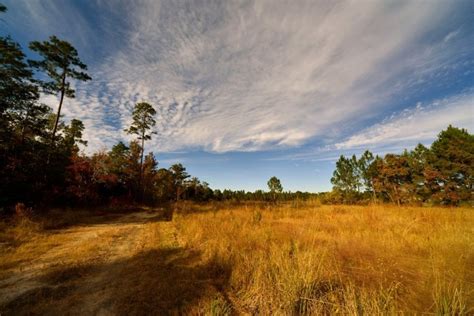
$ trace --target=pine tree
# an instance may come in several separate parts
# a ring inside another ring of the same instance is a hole
[[[11,136],[8,134],[14,126],[12,126],[12,120],[18,122],[18,118],[22,116],[20,113],[27,112],[36,105],[39,95],[37,86],[33,82],[33,74],[25,60],[25,56],[20,46],[9,37],[0,37],[0,145],[5,141],[10,140]]]
[[[51,36],[48,41],[38,42],[40,41],[34,41],[30,43],[30,49],[38,53],[43,59],[38,61],[32,60],[29,61],[30,65],[34,68],[45,73],[49,77],[50,81],[41,81],[40,83],[45,93],[57,95],[59,92],[59,102],[58,109],[51,137],[52,144],[54,143],[60,117],[64,97],[75,98],[75,91],[71,86],[69,79],[73,79],[81,81],[87,81],[92,79],[86,72],[87,66],[79,59],[77,50],[69,43],[59,39],[55,36]]]
[[[336,169],[333,173],[333,177],[331,179],[331,183],[334,185],[334,189],[342,194],[344,198],[348,202],[354,202],[360,189],[362,186],[361,180],[362,181],[358,167],[358,162],[356,156],[354,155],[350,158],[346,158],[345,156],[341,155],[339,159],[336,163]]]
[[[474,135],[470,134],[466,129],[460,129],[450,125],[447,129],[441,132],[431,146],[431,150],[432,154],[429,159],[431,165],[435,170],[437,175],[432,180],[438,184],[436,192],[433,192],[436,200],[446,204],[457,204],[462,200],[467,200],[472,199],[473,186],[474,180]]]
[[[173,164],[169,169],[172,175],[173,181],[173,185],[175,189],[176,194],[175,199],[176,197],[176,201],[179,201],[184,190],[184,181],[191,176],[186,172],[186,168],[181,164],[179,163],[177,164]]]
[[[274,176],[270,178],[267,183],[269,189],[272,196],[273,201],[275,202],[278,194],[281,194],[283,190],[283,188],[281,184],[281,181],[276,177]]]
[[[134,134],[138,136],[137,139],[141,142],[140,165],[139,183],[141,186],[143,171],[144,147],[146,140],[151,140],[152,134],[157,134],[154,132],[147,132],[155,126],[156,122],[154,118],[156,112],[154,108],[148,103],[144,102],[140,102],[135,105],[132,115],[133,115],[133,121],[131,126],[127,129],[125,131],[130,134]]]

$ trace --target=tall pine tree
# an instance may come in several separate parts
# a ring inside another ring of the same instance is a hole
[[[75,91],[71,86],[71,82],[67,79],[73,79],[81,81],[87,81],[92,79],[86,72],[87,67],[79,58],[77,50],[68,42],[59,39],[55,36],[51,36],[48,41],[38,42],[40,41],[34,41],[30,43],[30,49],[36,52],[43,58],[39,61],[31,60],[29,62],[31,66],[43,72],[48,76],[50,80],[40,82],[45,93],[57,95],[58,93],[60,98],[56,117],[51,137],[52,144],[54,143],[64,99],[64,97],[75,98]]]

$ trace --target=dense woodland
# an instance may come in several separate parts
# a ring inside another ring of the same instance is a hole
[[[406,150],[401,154],[387,154],[383,157],[375,156],[367,150],[359,159],[355,156],[349,157],[341,156],[336,165],[336,169],[331,180],[334,186],[333,191],[327,195],[329,201],[352,203],[359,201],[376,200],[387,201],[398,204],[416,204],[429,203],[447,205],[457,205],[461,203],[472,203],[473,197],[474,163],[474,135],[469,134],[467,130],[450,126],[440,133],[429,149],[421,144],[410,151]]]
[[[428,148],[420,144],[415,149],[398,154],[387,154],[383,157],[375,156],[367,150],[360,158],[340,156],[331,182],[334,186],[333,191],[328,193],[284,192],[280,181],[274,177],[268,182],[269,190],[252,192],[223,190],[212,190],[207,183],[189,175],[183,165],[176,164],[167,169],[158,168],[158,162],[152,152],[146,153],[146,141],[154,137],[155,110],[151,104],[144,102],[136,104],[133,113],[133,124],[125,130],[136,138],[128,144],[120,142],[109,150],[87,155],[80,149],[88,143],[82,137],[84,126],[78,118],[65,123],[61,118],[61,109],[65,98],[74,98],[73,81],[85,81],[94,80],[87,73],[87,66],[81,62],[77,51],[71,44],[54,36],[45,41],[33,41],[28,48],[39,57],[34,60],[27,60],[22,47],[9,36],[1,36],[0,44],[0,209],[10,210],[19,202],[39,209],[51,206],[86,206],[135,203],[152,204],[189,199],[197,201],[220,200],[242,201],[246,200],[269,201],[318,198],[324,203],[347,203],[390,202],[398,204],[420,204],[424,203],[454,205],[472,202],[474,171],[474,136],[466,130],[450,126],[440,133],[436,141]],[[58,110],[55,114],[50,107],[40,102],[41,94],[52,94],[59,98]],[[1,11],[6,12],[5,6],[0,6]]]

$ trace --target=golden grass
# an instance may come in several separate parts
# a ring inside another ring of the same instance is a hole
[[[93,315],[100,314],[138,315],[159,314],[192,314],[198,311],[221,311],[226,301],[217,289],[226,284],[228,273],[213,263],[204,264],[199,253],[183,247],[178,243],[174,223],[163,219],[168,215],[167,211],[142,210],[135,214],[107,214],[99,216],[66,214],[64,219],[56,218],[53,223],[39,219],[2,223],[3,239],[9,241],[9,247],[4,247],[0,253],[0,315],[61,314]],[[70,222],[70,218],[76,218],[76,225]],[[34,226],[27,238],[25,233]],[[51,230],[43,227],[62,227]]]
[[[231,206],[218,212],[210,212],[186,214],[186,209],[175,218],[181,241],[187,247],[201,252],[204,260],[218,262],[231,267],[232,272],[226,290],[234,309],[243,313],[276,314],[319,314],[323,313],[362,314],[390,314],[394,312],[450,314],[474,314],[474,210],[459,208],[454,209],[381,206],[307,206],[297,207],[293,204],[272,207],[255,205]]]
[[[0,294],[16,294],[6,299],[0,298],[0,314],[54,314],[58,313],[87,314],[107,313],[128,315],[143,314],[230,315],[234,314],[291,315],[339,314],[362,315],[405,313],[410,314],[474,314],[474,210],[467,208],[434,208],[379,206],[322,206],[316,202],[275,205],[256,203],[236,205],[231,203],[181,204],[169,222],[167,210],[147,210],[132,214],[106,214],[91,216],[86,213],[67,214],[44,221],[21,220],[14,223],[0,223],[0,238],[9,244],[0,255]]]

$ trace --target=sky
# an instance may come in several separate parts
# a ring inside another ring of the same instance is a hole
[[[86,127],[84,137],[88,142],[86,153],[109,149],[119,141],[129,142],[133,137],[123,131],[131,124],[131,112],[135,103],[145,101],[153,105],[157,111],[156,135],[145,146],[146,152],[153,151],[162,168],[181,161],[191,174],[209,183],[211,187],[251,190],[266,189],[266,182],[272,175],[280,178],[285,189],[317,192],[331,189],[330,179],[339,155],[361,154],[366,148],[380,155],[412,148],[418,143],[429,145],[448,124],[474,131],[474,2],[458,0],[405,1],[401,0],[319,1],[288,0],[248,1],[20,0],[2,0],[9,10],[0,21],[0,33],[10,35],[21,44],[30,58],[37,58],[27,50],[29,41],[44,40],[53,34],[75,45],[93,80],[85,83],[75,82],[76,98],[66,100],[63,107],[64,120],[81,119]],[[58,101],[57,96],[42,96],[42,101],[56,109]]]

